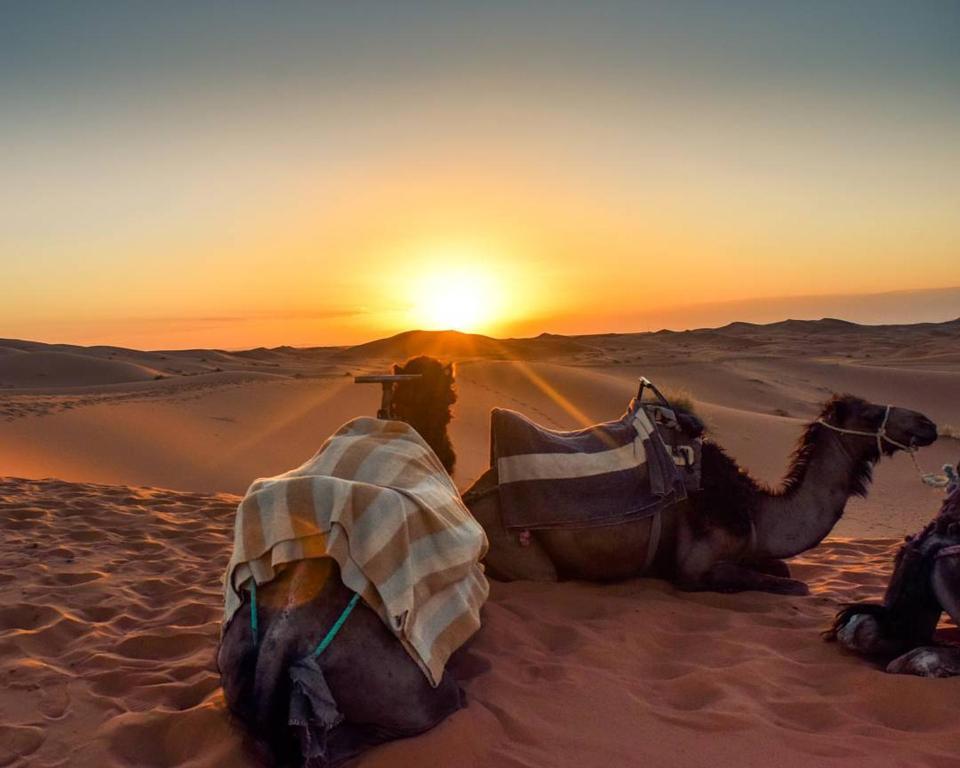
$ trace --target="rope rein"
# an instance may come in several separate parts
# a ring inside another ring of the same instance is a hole
[[[359,593],[354,593],[347,605],[323,638],[318,644],[312,653],[313,658],[319,657],[330,645],[357,604],[360,598]],[[256,592],[256,579],[251,576],[249,589],[250,597],[250,624],[253,637],[253,641],[255,648],[259,643],[259,629],[258,610]]]
[[[840,434],[877,438],[878,459],[882,456],[883,442],[886,442],[908,453],[923,483],[934,488],[942,488],[947,486],[951,479],[947,475],[923,472],[916,457],[917,448],[914,444],[907,445],[891,438],[886,432],[886,427],[892,406],[888,404],[885,408],[884,416],[878,430],[874,432],[844,428],[829,423],[821,417],[817,419],[817,423]]]

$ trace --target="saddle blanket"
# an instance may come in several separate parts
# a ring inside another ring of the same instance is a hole
[[[502,520],[508,529],[574,528],[615,524],[652,515],[668,505],[687,497],[684,482],[655,425],[643,407],[634,400],[621,419],[570,432],[551,431],[510,410],[493,409],[491,420],[491,465],[497,468]]]
[[[439,684],[447,660],[480,626],[480,609],[490,591],[480,560],[488,548],[485,533],[463,504],[453,482],[432,450],[415,430],[404,422],[359,418],[344,424],[304,465],[277,476],[253,481],[236,514],[233,552],[224,577],[225,628],[242,603],[241,592],[252,577],[258,586],[272,581],[281,565],[313,557],[331,557],[339,564],[342,582],[361,597],[392,631],[434,686]]]

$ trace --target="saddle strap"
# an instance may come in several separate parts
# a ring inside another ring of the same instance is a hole
[[[935,556],[935,560],[946,557],[953,557],[960,556],[960,545],[952,545],[940,549]]]
[[[662,513],[659,509],[652,517],[650,533],[645,562],[643,568],[643,573],[647,573],[654,563],[658,550],[661,536],[662,524],[661,517]]]

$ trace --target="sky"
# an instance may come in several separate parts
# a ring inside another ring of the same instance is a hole
[[[498,335],[644,330],[825,314],[870,322],[906,322],[960,317],[960,275],[960,4],[953,2],[562,2],[405,3],[389,2],[0,2],[0,335],[56,342],[162,347],[347,344],[417,327],[455,327]]]

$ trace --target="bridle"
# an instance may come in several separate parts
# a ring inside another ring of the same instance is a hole
[[[883,441],[892,445],[913,455],[917,451],[917,447],[913,444],[907,445],[897,441],[890,437],[886,432],[886,427],[891,409],[891,405],[887,404],[885,408],[883,419],[878,430],[874,432],[844,428],[831,424],[822,418],[818,418],[817,423],[839,433],[859,436],[872,437],[876,437],[878,452],[882,457]]]
[[[883,456],[883,443],[885,442],[908,453],[923,483],[929,486],[937,488],[946,487],[949,481],[948,476],[923,472],[916,458],[917,446],[912,442],[908,445],[893,439],[885,432],[891,409],[891,405],[887,404],[885,408],[884,415],[878,430],[874,432],[844,428],[831,424],[821,417],[817,419],[817,423],[838,433],[842,434],[876,438],[878,453],[878,462]]]

